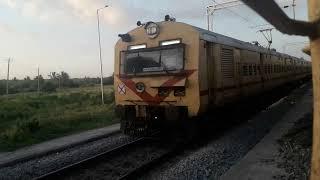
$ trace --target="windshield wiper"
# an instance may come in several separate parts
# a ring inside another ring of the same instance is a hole
[[[169,70],[165,64],[161,61],[161,66],[166,73],[169,74],[170,73]]]

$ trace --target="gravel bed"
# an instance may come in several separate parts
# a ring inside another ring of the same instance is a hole
[[[171,160],[148,173],[141,179],[218,179],[222,175],[233,165],[238,161],[264,137],[271,129],[274,125],[292,106],[292,102],[297,100],[302,96],[306,89],[301,89],[295,90],[294,93],[277,105],[264,111],[249,121],[239,126],[229,130],[223,134],[211,141],[206,145],[195,150],[187,150],[181,155]]]
[[[309,179],[311,166],[312,148],[312,121],[313,119],[312,114],[308,114],[299,120],[295,123],[293,128],[289,130],[289,132],[279,140],[280,147],[279,152],[280,150],[280,162],[278,163],[278,167],[284,169],[287,174],[282,176],[275,177],[275,179],[282,180],[290,179],[291,180],[305,180]]]
[[[251,120],[238,126],[228,130],[216,137],[208,143],[200,147],[196,145],[186,150],[176,157],[145,175],[142,179],[217,179],[248,152],[255,145],[256,145],[273,126],[292,105],[292,102],[297,100],[301,95],[302,89],[295,91],[294,95],[287,98],[283,102],[272,108],[268,109]],[[93,156],[133,140],[133,139],[123,135],[119,134],[113,136],[83,145],[77,146],[59,153],[54,154],[41,158],[18,164],[13,166],[0,169],[0,179],[31,179],[68,165]],[[136,159],[142,160],[151,158],[156,156],[147,147],[147,151],[135,152],[131,152],[137,154]],[[123,156],[122,158],[118,158],[113,162],[118,162],[119,166],[129,169],[133,168],[132,164],[124,164],[120,162],[127,157]],[[103,171],[103,167],[100,172],[108,177],[117,177],[118,171],[115,176],[108,176],[111,172]],[[133,163],[135,159],[128,159]],[[88,173],[88,178],[92,176]],[[95,178],[100,179],[102,176]]]
[[[0,169],[0,179],[3,180],[27,179],[31,179],[47,173],[65,166],[79,161],[88,158],[105,151],[126,143],[134,139],[125,136],[120,134],[116,134],[116,135],[85,144],[74,147],[58,153],[53,154],[40,158],[32,160],[9,167],[7,167]]]
[[[167,143],[161,142],[153,142],[149,142],[130,147],[124,151],[120,151],[116,154],[111,157],[101,158],[94,166],[90,166],[89,168],[85,167],[82,169],[77,170],[74,174],[68,174],[62,179],[67,180],[78,179],[76,180],[87,179],[118,179],[126,174],[131,171],[134,170],[144,164],[151,162],[155,159],[161,156],[170,150],[169,146],[164,145]]]

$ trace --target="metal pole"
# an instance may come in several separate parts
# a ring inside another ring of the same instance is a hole
[[[6,90],[6,93],[8,96],[9,92],[9,80],[10,66],[10,60],[11,60],[9,57],[8,61],[7,74]]]
[[[296,19],[295,6],[296,6],[295,1],[296,0],[293,0],[293,5],[292,3],[293,11],[293,18]]]
[[[209,7],[207,7],[207,29],[209,32],[210,28],[210,13],[209,15],[210,11],[209,13]]]
[[[103,78],[103,70],[102,55],[101,40],[100,27],[99,12],[100,9],[98,9],[97,12],[97,18],[98,32],[99,46],[99,50],[100,66],[100,71],[101,75],[100,73],[101,81],[100,79],[101,97],[102,105],[104,105],[104,93]]]
[[[313,82],[314,104],[314,118],[313,129],[313,152],[312,161],[311,176],[311,180],[319,180],[320,178],[320,77],[320,37],[318,36],[317,38],[311,39],[311,50],[312,64]],[[308,1],[309,9],[309,17],[310,21],[315,21],[320,19],[320,1],[318,0],[310,0]],[[320,24],[318,24],[318,34],[320,34]]]
[[[40,93],[40,79],[39,66],[37,70],[38,78],[38,84],[37,91],[39,95]]]

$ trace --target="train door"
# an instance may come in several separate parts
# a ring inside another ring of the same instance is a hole
[[[220,52],[221,54],[221,69],[222,83],[223,89],[229,89],[235,87],[236,83],[235,82],[235,52],[233,48],[231,47],[222,45],[221,48]]]
[[[237,81],[236,66],[237,61],[239,60],[238,55],[240,55],[239,51],[234,48],[229,46],[221,45],[220,52],[220,75],[221,79],[223,104],[227,104],[232,102],[237,98],[240,91],[237,87],[237,85],[239,81]]]
[[[214,97],[215,97],[214,94],[215,86],[214,88],[215,80],[214,78],[215,74],[215,65],[214,67],[215,61],[215,55],[214,57],[215,51],[215,44],[211,42],[207,42],[206,45],[207,49],[206,47],[207,53],[206,51],[207,57],[207,77],[208,84],[209,102],[211,104],[213,104],[215,100]]]
[[[234,52],[234,58],[235,70],[234,75],[235,73],[235,82],[237,89],[240,89],[241,77],[241,50],[239,49],[235,49]],[[240,92],[241,91],[237,92],[240,93]]]

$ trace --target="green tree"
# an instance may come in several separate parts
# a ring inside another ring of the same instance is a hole
[[[49,81],[48,81],[44,83],[43,88],[42,88],[44,92],[55,92],[56,91],[56,87],[55,84]]]

